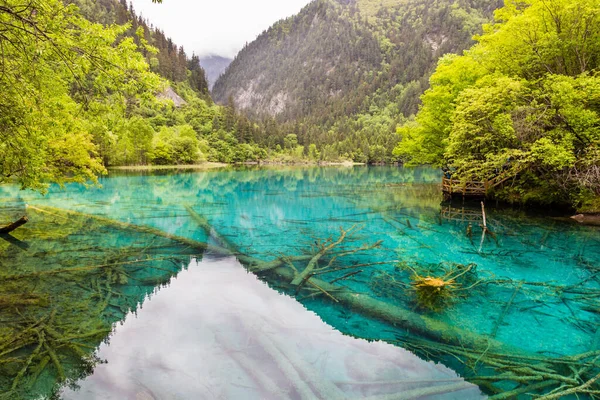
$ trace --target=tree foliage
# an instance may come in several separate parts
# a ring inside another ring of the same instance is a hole
[[[483,34],[477,38],[478,43],[463,55],[443,58],[431,79],[431,87],[422,97],[423,105],[413,122],[399,129],[402,141],[394,153],[411,163],[449,164],[462,179],[484,180],[493,178],[510,179],[510,183],[497,188],[496,195],[506,200],[517,202],[568,202],[583,208],[592,207],[600,192],[600,76],[600,3],[596,0],[541,0],[515,1],[509,0],[504,7],[496,12],[494,24],[485,25]]]
[[[126,27],[115,26],[106,28],[83,19],[74,6],[66,6],[58,0],[32,1],[25,3],[12,0],[3,0],[0,5],[0,42],[2,53],[0,60],[0,89],[2,93],[0,100],[0,181],[15,176],[24,187],[42,189],[46,181],[66,182],[96,180],[96,175],[104,171],[90,132],[87,118],[102,118],[104,109],[122,106],[132,97],[137,96],[143,101],[144,95],[158,87],[159,79],[148,71],[148,66],[132,39],[121,37]]]
[[[114,24],[122,25],[129,24],[129,28],[124,34],[132,38],[145,56],[151,70],[166,79],[173,82],[186,82],[204,98],[208,99],[208,85],[204,71],[200,65],[199,57],[193,54],[190,58],[182,47],[177,45],[158,28],[153,28],[149,22],[137,15],[132,5],[128,5],[126,0],[65,0],[78,6],[83,16],[89,20],[108,26]]]
[[[189,164],[207,160],[229,162],[255,161],[267,157],[267,153],[252,141],[259,126],[236,113],[233,107],[216,106],[208,96],[205,76],[196,56],[188,58],[183,49],[177,46],[160,31],[149,29],[145,21],[137,17],[133,9],[116,0],[63,2],[59,0],[34,0],[24,4],[15,0],[0,0],[0,171],[0,182],[15,180],[23,187],[44,191],[49,183],[83,182],[94,183],[107,166],[161,164]],[[183,98],[179,107],[162,94],[170,85]]]

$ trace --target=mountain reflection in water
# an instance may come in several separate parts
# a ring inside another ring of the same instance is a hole
[[[207,258],[203,262],[192,261],[187,271],[182,271],[169,287],[161,290],[135,314],[129,314],[108,343],[100,347],[99,356],[109,362],[97,366],[95,372],[81,383],[79,391],[67,390],[61,395],[65,399],[202,399],[362,398],[394,393],[447,388],[451,393],[429,398],[458,399],[477,399],[482,397],[477,386],[465,382],[449,369],[441,365],[423,361],[408,351],[382,342],[371,342],[346,336],[324,323],[291,297],[277,293],[244,269],[233,257],[217,260]]]

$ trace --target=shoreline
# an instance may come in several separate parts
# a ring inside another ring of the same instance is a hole
[[[200,164],[180,165],[152,165],[122,166],[106,167],[110,171],[150,171],[173,170],[194,170],[198,171],[209,170],[216,170],[221,168],[246,166],[271,167],[341,167],[370,166],[366,163],[359,163],[350,161],[332,162],[298,161],[262,161],[235,163],[205,162]],[[548,216],[551,218],[557,218],[587,226],[600,226],[600,210],[593,209],[582,211],[575,209],[571,209],[559,214],[560,216]],[[526,205],[511,204],[502,202],[511,208],[530,208],[539,210],[541,206],[532,204]],[[383,164],[383,166],[399,166],[396,164]],[[382,164],[373,164],[373,166],[382,166]],[[494,199],[486,199],[490,202]]]
[[[368,164],[348,161],[340,162],[290,162],[268,161],[259,161],[255,162],[227,163],[213,162],[209,162],[198,164],[162,165],[113,166],[107,168],[107,170],[126,170],[139,171],[162,170],[191,169],[200,170],[204,170],[236,166],[341,166],[345,167],[360,166],[365,166]]]
[[[199,164],[167,165],[150,165],[128,166],[121,166],[107,167],[107,170],[125,170],[140,171],[163,170],[188,169],[203,170],[221,168],[229,166],[230,164],[211,162]]]
[[[355,166],[364,166],[368,164],[364,163],[360,163],[351,161],[331,162],[325,162],[303,161],[296,162],[274,161],[260,161],[256,162],[246,162],[238,164],[231,164],[234,165],[248,165],[285,166],[342,166],[346,167]]]

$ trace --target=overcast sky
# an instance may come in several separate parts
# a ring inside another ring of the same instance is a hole
[[[179,45],[183,45],[189,56],[194,52],[199,55],[208,55],[212,54],[233,57],[243,46],[247,42],[251,42],[264,30],[280,19],[296,14],[305,5],[311,0],[164,0],[162,4],[155,4],[150,0],[131,0],[137,13],[141,14],[155,26],[160,28]]]

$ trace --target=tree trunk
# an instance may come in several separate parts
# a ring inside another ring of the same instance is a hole
[[[28,218],[24,215],[23,217],[11,224],[7,226],[3,227],[0,228],[0,234],[8,234],[23,225],[28,222]]]
[[[594,214],[580,214],[576,215],[571,217],[571,218],[583,225],[596,226],[600,226],[600,215]]]

